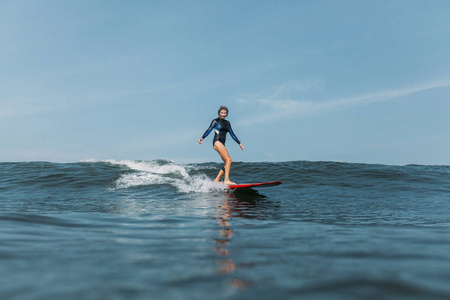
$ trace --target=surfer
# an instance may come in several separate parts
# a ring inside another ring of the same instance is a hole
[[[242,150],[244,150],[244,147],[234,133],[228,120],[225,120],[228,114],[228,108],[225,106],[220,106],[218,112],[219,118],[213,119],[209,127],[198,141],[199,144],[201,144],[204,138],[208,136],[214,128],[215,133],[213,141],[213,145],[214,149],[218,152],[225,164],[225,165],[219,172],[214,182],[219,182],[220,178],[225,174],[224,183],[227,184],[235,184],[234,182],[230,181],[229,176],[231,164],[232,160],[225,146],[226,136],[228,131],[233,139],[233,140],[237,142]]]

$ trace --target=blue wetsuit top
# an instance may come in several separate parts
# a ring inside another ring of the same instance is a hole
[[[203,139],[207,137],[214,128],[215,132],[215,135],[213,141],[213,146],[216,141],[217,141],[221,142],[224,146],[225,145],[226,137],[227,132],[229,132],[232,138],[239,144],[241,143],[232,130],[230,122],[226,120],[219,117],[220,118],[213,119],[209,127],[205,132],[202,137]]]

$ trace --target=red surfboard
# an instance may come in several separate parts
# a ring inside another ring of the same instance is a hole
[[[282,182],[280,181],[272,181],[274,182],[257,183],[241,184],[237,184],[229,185],[228,187],[231,189],[244,188],[261,187],[265,187],[274,186],[282,184]]]

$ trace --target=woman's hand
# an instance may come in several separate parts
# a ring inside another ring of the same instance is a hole
[[[198,144],[202,144],[203,138],[201,138],[198,140]]]
[[[244,150],[244,146],[241,144],[243,143],[239,144],[239,145],[241,149],[241,151]]]

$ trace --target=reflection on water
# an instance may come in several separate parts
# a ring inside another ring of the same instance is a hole
[[[220,227],[219,232],[220,238],[215,239],[214,241],[216,245],[214,249],[218,257],[217,263],[218,265],[218,275],[227,275],[237,271],[238,266],[233,259],[233,257],[229,247],[233,239],[234,233],[232,225],[232,219],[237,217],[246,218],[254,218],[258,216],[257,200],[268,198],[254,190],[246,190],[245,192],[233,193],[226,193],[223,204],[218,206],[217,214],[215,218]],[[233,277],[230,280],[230,285],[235,288],[245,289],[255,283],[251,280]]]

